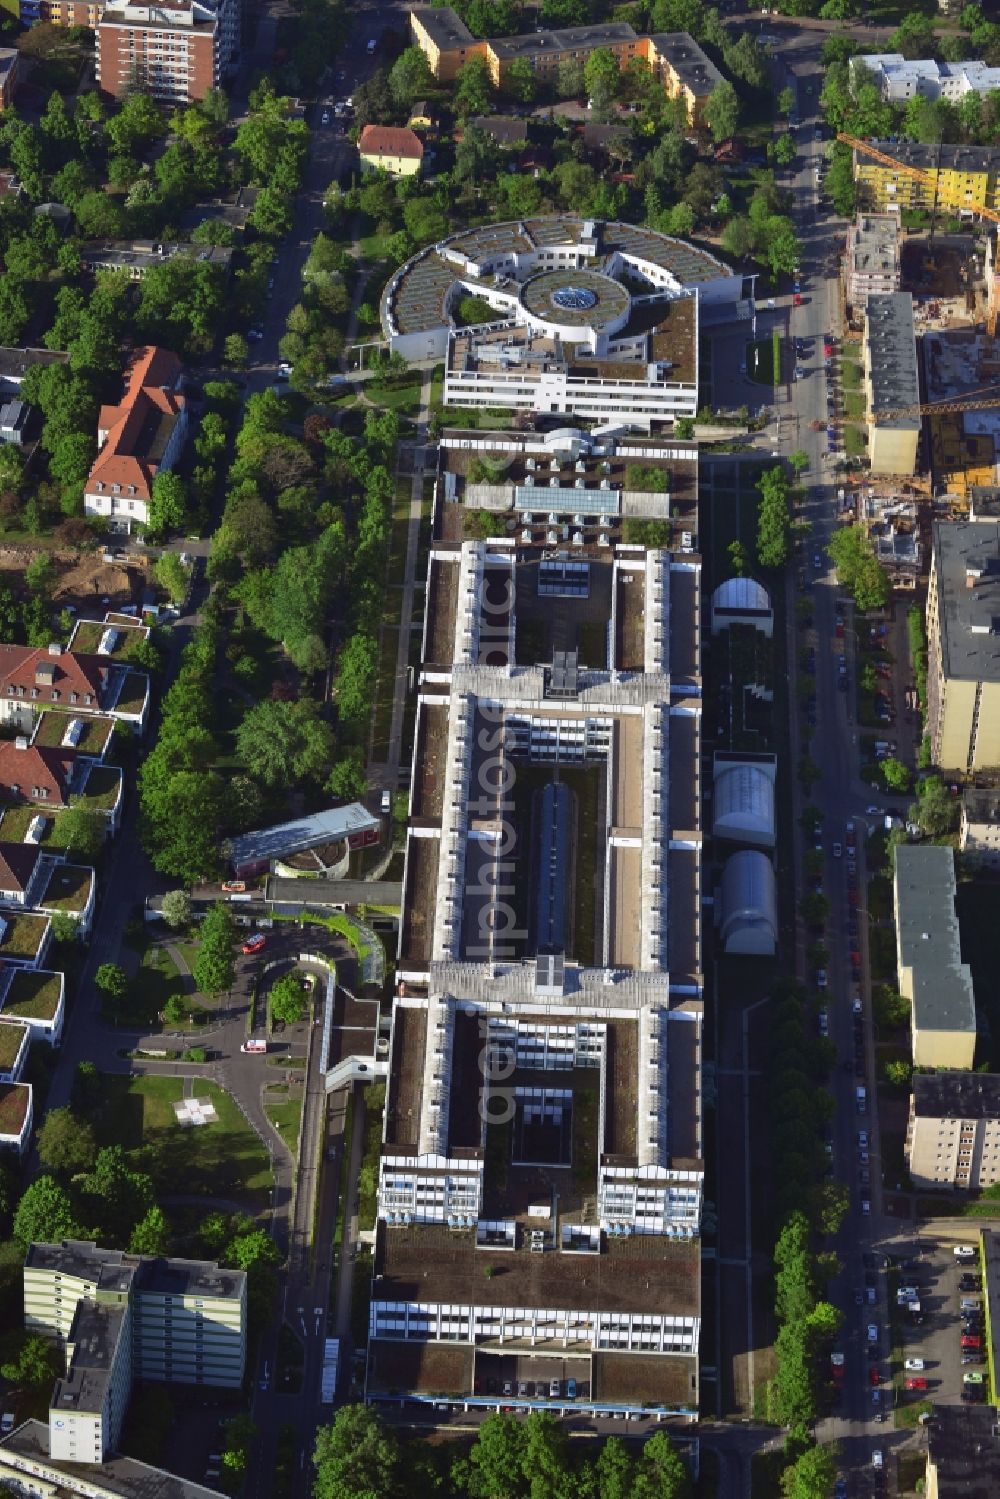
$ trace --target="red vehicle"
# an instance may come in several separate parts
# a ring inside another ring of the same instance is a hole
[[[845,627],[843,619],[837,619],[835,627],[835,633],[837,638],[842,639],[845,637]]]
[[[245,881],[241,880],[228,880],[221,883],[221,891],[224,893],[244,893],[247,887]]]
[[[878,1386],[880,1383],[880,1373],[877,1367],[872,1366],[869,1371],[869,1378],[872,1386]]]
[[[247,955],[251,955],[261,952],[266,946],[266,935],[259,933],[255,933],[242,945],[242,952]]]
[[[964,1334],[961,1338],[961,1345],[962,1349],[969,1349],[980,1350],[982,1345],[982,1341],[980,1337],[968,1334]]]
[[[828,340],[824,340],[824,358],[832,358],[833,354],[833,346]]]
[[[855,908],[858,904],[858,893],[856,889],[849,889],[848,896],[849,905]]]
[[[839,1389],[843,1386],[845,1367],[845,1357],[843,1353],[836,1351],[831,1353],[830,1358],[831,1375],[834,1383]]]
[[[922,1391],[928,1389],[928,1383],[926,1378],[920,1377],[906,1379],[906,1389],[913,1391]]]
[[[796,293],[793,298],[794,307],[795,305],[797,307],[802,305],[802,298],[800,294]]]

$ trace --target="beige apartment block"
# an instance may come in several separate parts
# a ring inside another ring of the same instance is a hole
[[[865,396],[871,473],[891,475],[913,475],[916,470],[920,427],[919,414],[908,414],[908,408],[918,405],[920,399],[912,300],[909,293],[896,292],[885,295],[869,295],[865,309],[865,329],[862,350],[863,384]]]
[[[900,845],[895,849],[894,901],[897,941],[897,964],[900,993],[912,1003],[912,1058],[915,1066],[966,1069],[973,1067],[976,1041],[976,1013],[970,968],[961,959],[959,929],[955,906],[954,854],[950,847]]]
[[[933,523],[932,552],[927,601],[928,677],[927,723],[934,762],[946,770],[961,773],[984,771],[1000,765],[1000,653],[996,644],[1000,626],[1000,545],[995,517]]]
[[[964,792],[961,811],[959,846],[963,853],[973,854],[983,867],[1000,868],[1000,788],[981,789],[970,787]]]
[[[952,1189],[979,1190],[1000,1181],[1000,1076],[975,1072],[953,1072],[945,1073],[918,1073],[913,1075],[906,1143],[906,1159],[916,1189]]]
[[[858,214],[847,235],[847,300],[852,307],[863,309],[869,295],[889,295],[898,291],[900,286],[899,222],[897,216],[890,214]]]

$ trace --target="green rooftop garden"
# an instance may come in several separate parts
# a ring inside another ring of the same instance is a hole
[[[48,917],[24,913],[10,914],[5,913],[2,919],[7,924],[0,942],[0,961],[4,958],[16,958],[29,959],[34,957],[38,952],[48,925]]]
[[[60,865],[54,869],[39,903],[42,908],[63,911],[77,914],[83,912],[91,896],[94,879],[93,871],[86,867],[74,865]]]
[[[73,806],[81,806],[95,811],[112,812],[117,804],[121,791],[122,776],[119,768],[100,766],[91,770],[82,792],[71,795],[69,803]]]
[[[128,672],[125,678],[115,706],[115,712],[138,715],[142,712],[148,693],[148,678],[143,674],[136,672]]]
[[[135,623],[128,625],[116,622],[109,624],[91,620],[80,620],[77,625],[72,638],[72,649],[74,653],[87,654],[97,654],[100,641],[108,628],[115,629],[118,638],[114,648],[106,657],[117,662],[126,661],[137,644],[148,636],[148,628]]]
[[[16,1061],[24,1041],[26,1030],[25,1025],[0,1016],[0,1071],[7,1072],[11,1069]]]
[[[0,1009],[0,1018],[45,1021],[52,1021],[56,1016],[62,992],[62,975],[58,972],[42,970],[33,971],[20,970],[14,973]]]
[[[16,1083],[12,1084],[0,1084],[0,1134],[19,1137],[24,1126],[31,1094],[29,1088],[25,1084]]]
[[[100,758],[106,749],[113,732],[114,720],[108,717],[90,717],[74,714],[71,710],[47,709],[42,715],[33,742],[38,745],[51,748],[60,748],[63,743],[63,737],[72,718],[77,717],[84,727],[74,748],[80,753]]]
[[[38,807],[26,804],[0,806],[0,841],[16,843],[24,841],[28,828],[36,816],[41,815]],[[47,822],[51,822],[51,818],[47,816]]]

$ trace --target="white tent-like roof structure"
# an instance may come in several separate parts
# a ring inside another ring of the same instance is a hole
[[[765,588],[753,578],[735,577],[725,581],[714,590],[712,597],[712,634],[716,633],[734,623],[746,623],[754,625],[770,638],[773,628],[773,612],[769,596]]]
[[[775,874],[770,859],[760,850],[744,850],[732,855],[722,870],[720,934],[726,953],[768,956],[773,955],[777,944],[778,924]]]
[[[716,769],[714,786],[713,831],[716,837],[751,843],[765,847],[774,847],[776,839],[775,789],[773,778],[760,766],[742,763]]]

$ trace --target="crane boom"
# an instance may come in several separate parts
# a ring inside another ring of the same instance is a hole
[[[933,403],[912,404],[907,406],[874,412],[875,425],[894,419],[907,416],[926,416],[956,414],[970,411],[992,409],[1000,407],[1000,387],[995,387],[999,393],[991,397],[957,399]]]
[[[954,207],[969,209],[969,205],[942,186],[938,178],[926,171],[909,165],[886,153],[881,151],[862,139],[854,137],[844,132],[838,132],[836,139],[882,164],[921,182],[934,190],[939,200]],[[986,323],[989,336],[995,338],[1000,310],[1000,288],[995,274],[989,292]],[[978,206],[971,211],[995,225],[1000,225],[1000,213],[984,206]]]

